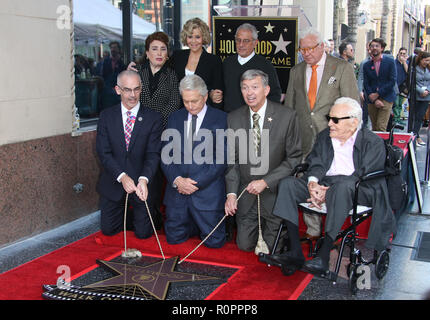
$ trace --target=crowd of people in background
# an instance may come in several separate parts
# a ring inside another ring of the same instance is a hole
[[[362,149],[365,155],[372,146],[372,154],[384,153],[382,141],[371,131],[387,131],[393,124],[402,122],[403,105],[409,94],[416,92],[413,131],[420,146],[423,142],[418,134],[430,100],[430,54],[424,51],[408,57],[406,48],[400,48],[396,58],[384,50],[386,45],[383,39],[376,38],[368,43],[368,56],[359,64],[354,58],[354,46],[347,42],[341,43],[336,53],[333,40],[324,41],[318,31],[311,28],[299,32],[299,63],[292,68],[284,101],[276,70],[269,61],[255,52],[259,34],[253,25],[245,23],[238,27],[235,34],[236,54],[223,60],[206,50],[211,41],[209,26],[197,17],[186,22],[181,33],[181,43],[188,48],[170,53],[169,38],[164,32],[156,32],[146,37],[144,57],[127,65],[122,62],[119,42],[110,43],[110,53],[105,53],[103,59],[95,65],[81,56],[76,56],[75,77],[88,70],[93,75],[103,78],[102,103],[98,132],[98,152],[104,171],[99,187],[101,198],[102,229],[109,235],[119,231],[119,220],[113,218],[121,215],[125,195],[134,193],[132,203],[136,207],[134,229],[140,239],[151,235],[143,203],[146,199],[158,230],[164,225],[168,243],[178,244],[196,235],[203,239],[208,236],[225,213],[229,218],[205,245],[212,247],[220,247],[232,238],[237,228],[236,242],[240,250],[253,251],[257,244],[260,229],[270,248],[284,213],[280,208],[279,200],[290,188],[283,181],[290,175],[295,165],[307,161],[325,168],[319,179],[330,177],[330,190],[342,189],[345,182],[331,178],[338,175],[355,176],[352,149],[348,149],[351,170],[330,167],[338,160],[337,149],[342,150],[344,141],[370,141],[371,145]],[[271,148],[268,155],[269,163],[267,173],[259,175],[252,175],[252,165],[237,162],[227,165],[204,165],[195,163],[172,166],[155,159],[154,148],[160,148],[161,130],[176,128],[184,139],[190,134],[192,138],[202,129],[249,129],[252,133],[247,137],[255,147],[256,157],[264,153],[262,131],[269,128]],[[325,199],[327,188],[318,184],[318,180],[301,182],[304,195],[311,197],[317,206]],[[322,236],[320,216],[310,215],[303,218],[308,228],[306,237],[313,239]],[[280,252],[276,262],[288,264],[293,273],[304,262],[304,257]],[[333,163],[319,163],[330,148],[328,141],[338,137],[342,142],[335,150]],[[329,236],[334,237],[344,217],[335,211]],[[323,259],[315,268],[319,271],[327,267],[327,258],[333,239],[326,241]],[[124,128],[115,125],[115,116],[131,134],[130,142],[120,142]],[[293,212],[289,212],[289,232],[296,233],[297,223]],[[388,209],[384,207],[384,219],[390,220],[387,229],[379,232],[384,235],[390,234],[392,221],[385,216]],[[360,166],[374,165],[373,159],[361,158]],[[338,191],[329,191],[332,206],[335,200]],[[160,122],[159,126],[149,125],[148,118]],[[134,135],[137,129],[140,141],[136,143]],[[165,218],[162,212],[164,191]],[[151,109],[150,113],[143,113],[142,109]],[[316,140],[325,143],[316,147]],[[351,204],[342,202],[346,208]],[[415,73],[411,76],[412,65]]]

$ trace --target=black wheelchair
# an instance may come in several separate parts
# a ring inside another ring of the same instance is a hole
[[[349,279],[349,287],[352,294],[356,294],[358,289],[357,285],[357,281],[364,271],[360,272],[360,266],[374,264],[375,266],[375,275],[378,279],[382,279],[386,274],[388,270],[390,258],[389,259],[390,247],[380,252],[374,250],[373,257],[371,260],[365,260],[359,248],[357,248],[356,243],[359,238],[357,231],[357,227],[372,216],[372,208],[364,206],[358,205],[358,193],[360,185],[364,182],[383,177],[389,175],[385,170],[373,172],[359,178],[355,185],[355,192],[353,202],[353,208],[350,213],[351,222],[350,226],[340,231],[335,240],[335,244],[340,240],[339,254],[336,262],[336,266],[334,272],[330,272],[324,277],[336,284],[340,268],[345,247],[349,247],[349,262],[346,272]],[[323,236],[313,244],[312,240],[308,238],[302,238],[301,241],[306,241],[309,245],[309,250],[308,257],[314,257],[322,242]],[[310,207],[308,203],[300,203],[298,209],[311,214],[317,214],[322,215],[326,214],[325,207],[321,210]],[[281,223],[272,250],[272,254],[276,251],[282,232],[285,227],[284,223]],[[302,164],[294,169],[295,176],[307,168],[307,164]],[[270,261],[265,254],[260,254],[259,260],[270,265]],[[280,265],[282,273],[289,276],[289,272]]]
[[[355,185],[355,190],[353,202],[353,208],[349,213],[351,221],[350,225],[339,232],[334,242],[337,243],[340,241],[339,253],[334,272],[330,272],[324,276],[335,284],[337,281],[345,247],[349,247],[349,263],[347,267],[346,273],[349,278],[349,287],[352,294],[356,294],[358,288],[357,281],[365,271],[360,272],[360,266],[367,266],[371,264],[375,264],[375,275],[379,280],[383,279],[388,270],[390,259],[390,248],[386,248],[380,252],[374,250],[372,259],[368,260],[364,259],[361,251],[356,245],[359,235],[357,231],[357,227],[372,216],[372,208],[358,205],[358,193],[361,183],[380,178],[386,178],[389,186],[394,183],[395,189],[402,188],[392,181],[399,181],[389,179],[395,177],[400,179],[401,164],[403,157],[403,153],[401,149],[393,145],[393,135],[394,129],[403,129],[403,126],[396,125],[391,128],[390,132],[389,139],[385,141],[387,156],[384,170],[369,173],[359,178]],[[300,239],[309,243],[309,250],[308,257],[314,257],[321,245],[323,238],[321,237],[313,244],[312,240],[308,238]],[[326,211],[310,207],[308,203],[301,203],[298,208],[304,212],[314,214],[325,215]],[[284,223],[281,223],[271,253],[272,254],[276,251],[282,232],[285,227]],[[301,173],[306,171],[309,166],[305,163],[297,166],[293,171],[292,175],[297,177]],[[259,260],[270,265],[271,261],[267,254],[260,254]],[[292,274],[284,266],[280,266],[284,276]],[[392,195],[390,193],[390,204]],[[399,183],[404,185],[404,181]],[[397,193],[394,197],[398,197]]]

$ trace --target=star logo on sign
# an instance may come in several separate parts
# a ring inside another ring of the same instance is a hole
[[[291,44],[291,41],[284,41],[282,34],[280,34],[279,39],[278,41],[271,41],[276,47],[274,54],[278,53],[279,51],[283,51],[287,56],[288,54],[286,47],[290,44]]]
[[[267,26],[263,26],[266,28],[266,33],[270,32],[273,33],[273,30],[275,26],[272,26],[270,23],[270,21]]]
[[[130,265],[122,263],[98,260],[98,263],[117,274],[113,277],[88,285],[82,288],[98,288],[113,287],[122,288],[123,291],[130,290],[134,291],[141,290],[148,293],[159,300],[165,300],[168,288],[171,282],[190,282],[210,280],[220,280],[219,278],[195,274],[174,271],[178,258],[177,256],[145,266]]]

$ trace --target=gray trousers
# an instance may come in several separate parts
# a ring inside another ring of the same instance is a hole
[[[327,214],[325,224],[325,233],[333,239],[335,239],[349,213],[353,206],[353,200],[355,188],[355,178],[348,176],[335,176],[331,177],[325,177],[321,183],[330,186],[326,193],[326,200]],[[306,201],[310,196],[307,186],[307,180],[301,178],[287,177],[279,182],[278,191],[278,196],[273,211],[274,215],[278,216],[291,222],[298,226],[299,222],[298,217],[298,204]],[[362,205],[371,206],[371,200],[368,193],[359,191],[358,201]]]
[[[240,249],[246,251],[253,251],[257,244],[259,231],[258,220],[258,202],[256,197],[252,206],[248,212],[238,212],[235,217],[236,218],[237,230],[236,242],[239,248]],[[263,238],[269,248],[270,252],[272,252],[273,245],[281,223],[282,219],[270,212],[267,212],[260,201],[260,216]],[[277,254],[282,249],[283,245],[284,237],[280,237],[280,242],[277,247]],[[283,231],[284,235],[285,231]]]

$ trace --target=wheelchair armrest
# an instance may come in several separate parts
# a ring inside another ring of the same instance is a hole
[[[371,172],[367,174],[360,177],[359,176],[359,181],[362,182],[367,181],[378,178],[385,177],[389,176],[390,174],[384,170],[379,170],[377,171]]]

